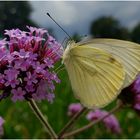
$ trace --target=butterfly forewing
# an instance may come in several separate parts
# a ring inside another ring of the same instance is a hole
[[[132,42],[119,40],[113,39],[93,39],[88,41],[79,43],[78,45],[82,46],[87,45],[91,47],[98,48],[102,49],[113,55],[114,58],[120,61],[123,65],[125,69],[126,74],[126,78],[124,86],[125,87],[129,86],[136,78],[140,70],[140,45]]]

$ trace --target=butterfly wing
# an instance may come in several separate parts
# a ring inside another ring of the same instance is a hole
[[[122,65],[108,53],[106,51],[96,48],[90,47],[86,45],[81,45],[83,46],[79,46],[71,47],[71,49],[67,49],[64,53],[63,57],[63,61],[65,65],[68,72],[69,78],[71,82],[72,88],[75,94],[76,98],[80,99],[81,103],[85,106],[89,108],[98,107],[102,107],[106,105],[112,101],[119,93],[123,85],[125,77],[125,73]]]
[[[79,43],[80,46],[86,45],[97,48],[103,49],[108,52],[112,54],[114,58],[115,58],[121,62],[122,62],[123,65],[125,69],[126,74],[126,78],[124,86],[125,87],[129,86],[136,78],[140,70],[140,45],[132,42],[119,40],[115,39],[93,39],[88,41]]]

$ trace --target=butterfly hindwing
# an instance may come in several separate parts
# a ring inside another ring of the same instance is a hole
[[[67,49],[66,54],[64,52],[64,55],[63,60],[67,70],[71,82],[72,88],[74,92],[76,97],[80,100],[82,104],[89,108],[98,107],[102,107],[114,100],[117,95],[118,95],[120,91],[123,86],[125,78],[125,72],[123,67],[121,63],[115,59],[112,55],[101,49],[97,48],[90,47],[87,45],[77,46],[75,43],[75,46]]]

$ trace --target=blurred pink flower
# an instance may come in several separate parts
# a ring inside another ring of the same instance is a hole
[[[0,136],[2,136],[4,134],[3,125],[5,121],[4,120],[1,116],[0,118]]]
[[[121,133],[121,131],[120,125],[117,119],[114,115],[110,115],[110,116],[104,119],[103,121],[107,129],[108,128],[112,133],[119,134]]]
[[[138,75],[134,82],[129,86],[123,89],[120,95],[119,94],[119,98],[124,102],[122,103],[127,104],[131,106],[131,108],[135,110],[138,114],[139,116],[140,114],[140,75]]]
[[[131,87],[131,91],[135,94],[140,94],[140,74],[132,84]]]
[[[135,80],[131,86],[131,94],[133,94],[133,107],[136,111],[140,111],[140,76],[138,76],[136,80]]]
[[[103,124],[105,125],[107,129],[111,131],[112,133],[119,134],[121,133],[121,129],[118,121],[114,115],[109,115],[108,117],[102,120]],[[87,120],[91,121],[95,121],[109,114],[108,113],[108,112],[102,110],[96,109],[95,111],[91,111],[87,114],[86,119],[87,117]]]
[[[103,117],[103,112],[101,110],[97,109],[95,111],[91,111],[87,114],[86,118],[91,121],[97,120],[98,119],[102,117]]]
[[[69,105],[68,110],[68,116],[73,116],[74,115],[82,109],[82,105],[79,103],[73,103]]]

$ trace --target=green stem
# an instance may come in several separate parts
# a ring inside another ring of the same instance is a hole
[[[33,99],[28,99],[28,102],[30,106],[34,113],[41,122],[47,129],[49,134],[51,137],[52,138],[57,139],[57,135],[56,134],[49,123],[43,115],[42,113]]]
[[[70,129],[70,128],[74,123],[75,121],[79,119],[79,117],[87,110],[84,106],[80,111],[73,116],[70,120],[59,133],[58,136],[58,138],[61,138],[68,129]]]
[[[99,119],[88,124],[83,127],[68,133],[64,134],[61,138],[67,138],[67,137],[75,135],[84,131],[90,128],[94,125],[98,123],[106,118],[112,114],[117,111],[122,107],[123,107],[123,104],[121,103],[119,104],[108,113],[109,114]]]

